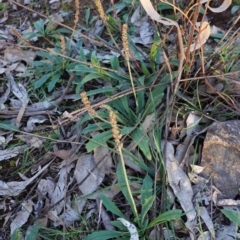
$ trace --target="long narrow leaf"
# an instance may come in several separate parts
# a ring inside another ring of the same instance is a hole
[[[82,240],[106,240],[114,238],[119,238],[121,235],[121,233],[116,231],[109,231],[106,230],[102,231],[98,231],[88,235],[87,237]]]
[[[135,142],[136,142],[138,146],[141,150],[147,159],[150,160],[152,159],[152,155],[150,151],[149,144],[149,139],[148,137],[141,129],[137,128],[130,134],[134,141]]]
[[[240,213],[237,212],[232,210],[222,209],[221,212],[231,221],[239,226],[240,226]]]
[[[150,228],[158,224],[162,223],[176,219],[180,219],[180,218],[182,214],[182,210],[174,209],[176,210],[170,210],[162,214],[161,214],[151,222],[149,223],[148,228]]]
[[[126,182],[129,181],[126,177],[125,179],[124,171],[123,167],[125,167],[120,163],[122,162],[120,162],[117,167],[117,172],[118,182],[122,192],[130,206],[133,212],[135,212],[134,209],[136,209],[136,205],[134,205],[135,203],[131,200],[133,199],[131,195],[130,195],[131,193],[127,187],[127,186]]]
[[[103,204],[106,208],[107,210],[120,217],[126,219],[126,217],[112,201],[104,195],[102,193],[100,196],[100,200],[101,199]]]

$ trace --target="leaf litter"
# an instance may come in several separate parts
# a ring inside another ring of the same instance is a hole
[[[72,130],[67,127],[61,127],[58,132],[54,132],[60,140],[66,139],[70,141],[65,145],[56,143],[52,152],[48,151],[44,158],[40,157],[40,161],[35,166],[35,172],[31,177],[18,173],[22,181],[1,181],[0,196],[18,196],[28,189],[32,183],[48,170],[59,173],[52,177],[42,177],[37,184],[37,202],[28,199],[20,204],[21,208],[15,218],[11,217],[11,233],[20,228],[28,221],[32,214],[43,222],[42,226],[47,226],[46,221],[51,220],[51,226],[58,226],[69,227],[80,219],[82,211],[88,206],[87,201],[98,201],[100,194],[101,188],[105,180],[109,178],[115,169],[115,162],[120,160],[114,157],[105,141],[105,147],[101,146],[94,148],[93,152],[86,154],[81,152],[77,154],[73,149],[67,150],[70,144],[75,145],[68,139],[75,139]],[[23,74],[36,58],[36,53],[30,50],[7,47],[4,43],[8,40],[14,41],[14,35],[4,29],[1,36],[0,46],[3,50],[4,57],[0,60],[1,64],[0,73],[8,76],[7,88],[0,99],[1,107],[0,115],[5,119],[12,119],[11,124],[15,125],[21,133],[22,129],[25,134],[12,134],[3,133],[5,137],[1,136],[1,144],[0,161],[8,160],[21,155],[24,149],[41,153],[47,141],[39,136],[26,133],[34,133],[40,129],[55,130],[57,125],[53,119],[63,115],[62,111],[54,101],[50,103],[53,97],[49,95],[37,102],[29,92],[28,83],[23,79],[19,81],[14,80],[16,76],[24,76]],[[181,143],[175,147],[177,141],[168,142],[164,140],[162,144],[165,148],[166,168],[170,187],[178,200],[187,217],[186,227],[190,230],[190,237],[194,239],[198,222],[197,217],[201,217],[209,230],[204,232],[204,236],[218,239],[221,232],[220,228],[215,231],[208,208],[201,205],[203,201],[208,207],[212,200],[216,206],[239,205],[238,200],[228,199],[218,199],[221,194],[219,190],[209,184],[207,180],[199,176],[202,170],[201,166],[195,165],[196,156],[193,152],[193,146],[197,137],[209,128],[200,126],[203,122],[204,116],[196,112],[191,112],[186,119],[181,122],[187,125],[179,130]],[[161,23],[166,26],[175,26],[179,32],[179,26],[177,22],[159,15],[149,1],[141,1],[142,5],[137,7],[129,20],[137,30],[131,36],[132,41],[149,48],[154,41],[154,25],[150,18]],[[128,173],[146,174],[142,167],[145,160],[143,156],[144,148],[140,148],[135,141],[130,141],[124,156],[127,166],[131,169]],[[210,38],[210,33],[215,33],[208,22],[196,23],[196,37],[193,43],[189,46],[190,52],[200,49]],[[103,53],[90,41],[85,40],[82,49],[86,55],[90,54],[90,48],[96,48],[96,55],[100,62],[106,64],[112,64],[113,57],[120,58],[120,53],[110,50]],[[140,127],[147,136],[148,141],[153,141],[153,128],[156,123],[155,112],[146,117]],[[53,30],[60,26],[56,22],[63,23],[65,19],[61,13],[52,13],[49,21],[45,21],[44,27]],[[116,179],[113,179],[108,190],[102,192],[111,200],[120,192],[120,187],[115,185]],[[132,239],[138,239],[137,230],[134,224],[122,218],[118,218],[128,229]],[[89,32],[88,36],[93,37],[97,35],[101,36],[105,28],[100,19]],[[208,7],[212,12],[221,12],[228,8],[231,1],[225,0],[221,6],[217,8]],[[13,139],[20,139],[28,145],[6,148]],[[115,230],[110,223],[109,215],[105,212],[102,216],[106,229]],[[37,30],[32,28],[29,23],[25,29],[18,29],[21,34],[35,34]],[[49,1],[51,9],[55,10],[59,9],[59,1]],[[72,195],[70,189],[76,180],[79,192]],[[78,35],[73,36],[74,42],[82,38],[83,27]],[[224,86],[212,83],[216,91],[222,91]],[[166,37],[174,43],[177,37],[175,33]],[[4,22],[8,20],[10,15],[6,12],[0,21]],[[85,143],[85,139],[79,137],[78,142],[82,147]],[[184,168],[191,166],[195,173],[186,172]],[[28,232],[37,226],[37,220],[29,227]],[[88,213],[88,217],[97,210],[93,207]],[[30,41],[38,41],[40,37],[31,37]],[[132,160],[132,153],[138,158],[138,162]],[[70,89],[70,94],[76,99],[77,95]],[[141,184],[136,183],[136,191],[140,190]],[[234,236],[234,231],[229,228],[229,235]],[[11,4],[12,9],[18,9],[17,5]],[[117,8],[117,13],[121,13],[123,8]],[[183,54],[187,50],[180,45]],[[26,43],[23,39],[19,39],[21,44]],[[28,0],[23,3],[29,5]],[[146,55],[145,48],[142,52]],[[207,93],[212,93],[210,88]],[[69,100],[64,95],[64,100]],[[51,135],[49,139],[56,137]],[[52,112],[47,111],[50,107]],[[45,216],[40,218],[44,212]],[[101,80],[97,80],[100,85]],[[38,113],[43,110],[43,114]],[[172,203],[176,206],[173,199]]]

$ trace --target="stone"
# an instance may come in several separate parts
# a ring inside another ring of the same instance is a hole
[[[201,165],[205,168],[201,174],[206,178],[212,178],[214,186],[218,188],[225,196],[223,197],[233,198],[239,193],[240,183],[240,120],[232,120],[230,121],[220,122],[216,122],[211,125],[208,130],[204,143],[204,148],[203,146]]]

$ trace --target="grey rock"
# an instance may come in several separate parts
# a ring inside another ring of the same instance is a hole
[[[214,184],[226,197],[230,198],[234,198],[238,193],[240,185],[240,120],[230,120],[232,121],[220,122],[216,122],[211,125],[208,130],[204,144],[202,155],[202,159],[201,164],[204,168],[202,175],[206,178],[212,178]]]

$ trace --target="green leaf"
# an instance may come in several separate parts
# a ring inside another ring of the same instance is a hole
[[[38,80],[34,83],[34,89],[38,89],[39,88],[51,77],[51,73],[44,75]]]
[[[141,115],[142,110],[144,109],[145,103],[145,99],[144,94],[145,96],[145,91],[143,90],[139,90],[141,91],[137,91],[137,93],[136,93],[138,105],[137,106],[136,113],[137,115]]]
[[[17,126],[10,124],[10,121],[0,121],[0,129],[8,130],[9,132],[9,130],[14,131],[18,131],[19,129]]]
[[[56,73],[51,79],[51,80],[48,85],[48,92],[51,92],[54,88],[61,75],[61,73]]]
[[[142,204],[141,217],[141,223],[143,224],[145,220],[145,217],[147,213],[153,204],[155,199],[155,195],[154,195],[150,196],[151,197],[145,199],[144,202],[143,206]]]
[[[164,97],[164,92],[167,86],[167,82],[168,84],[170,81],[170,75],[168,74],[162,78],[161,81],[162,85],[155,87],[153,91],[151,92],[145,107],[146,111],[144,112],[144,116],[148,116],[149,114],[153,113],[153,112],[158,104],[161,102],[163,95]],[[172,73],[172,77],[175,78],[177,75],[178,74],[177,71],[175,71]]]
[[[112,231],[105,230],[101,231],[98,231],[88,235],[87,237],[82,240],[105,240],[115,238],[119,238],[121,235],[121,233],[116,231]]]
[[[71,70],[71,72],[76,72],[74,71],[79,72],[82,74],[83,73],[97,73],[97,72],[95,68],[91,68],[87,66],[83,65],[79,65],[81,64],[77,65],[76,65],[74,69]]]
[[[109,131],[105,131],[101,133],[98,134],[91,139],[89,141],[86,145],[87,152],[90,152],[96,148],[96,147],[101,146],[102,146],[102,143],[107,141],[108,140],[112,137],[112,132],[110,129]]]
[[[231,221],[239,226],[240,226],[240,213],[237,212],[232,210],[222,209],[221,212]]]
[[[84,62],[88,61],[87,60],[82,47],[80,47],[80,59],[78,59]]]
[[[89,124],[88,125],[88,126],[82,130],[82,134],[85,134],[90,133],[96,131],[103,130],[112,128],[110,127],[112,126],[108,123],[102,122],[97,122],[99,123]]]
[[[152,178],[148,175],[146,175],[143,181],[142,187],[141,190],[141,205],[143,205],[145,201],[145,199],[146,199],[152,196],[153,192],[153,183]]]
[[[115,56],[111,56],[110,59],[110,61],[112,69],[116,70],[117,72],[119,69],[119,61],[117,57]]]
[[[44,27],[44,21],[41,19],[37,21],[33,23],[33,24],[36,29],[37,30],[43,34],[44,34],[44,30],[45,32]]]
[[[144,74],[144,76],[149,76],[150,74],[150,73],[147,68],[145,64],[142,62],[141,67],[142,71]]]
[[[127,232],[128,231],[127,227],[123,225],[120,221],[111,221],[111,224],[116,227],[123,232]]]
[[[90,96],[101,93],[105,93],[114,92],[116,89],[112,87],[102,87],[102,88],[91,90],[87,92],[87,96]]]
[[[20,230],[19,229],[15,229],[15,230],[11,236],[10,240],[21,240],[22,238],[22,234]]]
[[[171,5],[164,3],[158,3],[157,5],[157,9],[161,11],[166,10],[171,10],[173,7]]]
[[[128,120],[129,121],[131,125],[135,123],[135,116],[129,107],[128,102],[128,98],[127,96],[123,96],[122,98],[116,99],[109,104],[110,105],[117,110],[121,114],[117,114],[117,116],[121,122],[126,124]]]
[[[162,214],[161,214],[151,222],[149,223],[148,228],[150,228],[158,224],[159,224],[169,221],[176,219],[180,219],[182,214],[182,210],[176,209],[172,210],[170,210]]]
[[[102,194],[100,194],[100,199],[101,199],[103,204],[106,208],[109,211],[118,216],[122,218],[127,219],[126,217],[119,209],[109,198]]]
[[[155,199],[155,196],[153,194],[153,182],[149,175],[145,175],[147,176],[144,178],[141,190],[141,204],[142,208],[141,215],[141,221],[142,225],[143,223],[145,219],[144,219],[147,213],[151,207]]]
[[[87,75],[82,79],[81,84],[82,85],[86,83],[91,80],[98,78],[103,77],[103,76],[97,73],[92,73]]]
[[[152,160],[152,157],[149,146],[149,139],[147,135],[139,128],[136,128],[130,135],[133,139],[134,141],[138,146],[148,160]]]
[[[106,13],[110,13],[111,11],[115,10],[115,9],[119,12],[126,7],[126,3],[116,3],[115,2],[114,7],[115,8],[111,7],[106,11]]]
[[[42,224],[41,223],[37,223],[39,224],[34,225],[31,229],[29,234],[27,235],[25,239],[28,240],[35,240],[39,238],[39,230]]]
[[[88,8],[86,12],[85,19],[86,25],[88,26],[90,14],[90,8]]]
[[[232,7],[231,10],[231,14],[233,14],[238,11],[238,10],[240,7],[240,6],[236,5]],[[239,2],[240,2],[240,1],[239,0]]]
[[[150,56],[150,61],[152,69],[152,71],[155,71],[155,64],[158,63],[159,63],[160,59],[160,48],[161,40],[157,40],[152,44],[151,48],[149,58]]]
[[[120,83],[128,81],[130,81],[129,78],[123,76],[118,73],[113,72],[109,72],[107,73],[108,77],[109,77],[116,80]]]
[[[53,55],[47,52],[42,51],[38,51],[36,52],[37,56],[39,56],[40,57],[50,59],[48,60],[52,61]],[[47,62],[43,61],[42,60],[43,64],[47,65],[49,65],[45,63]]]
[[[120,188],[128,203],[129,203],[132,210],[134,213],[134,209],[136,209],[136,206],[133,205],[135,204],[132,200],[131,191],[130,193],[127,187],[126,182],[129,181],[127,177],[126,179],[124,175],[124,171],[123,169],[124,167],[121,162],[120,162],[117,167],[117,171],[116,174],[117,172],[118,183]]]

